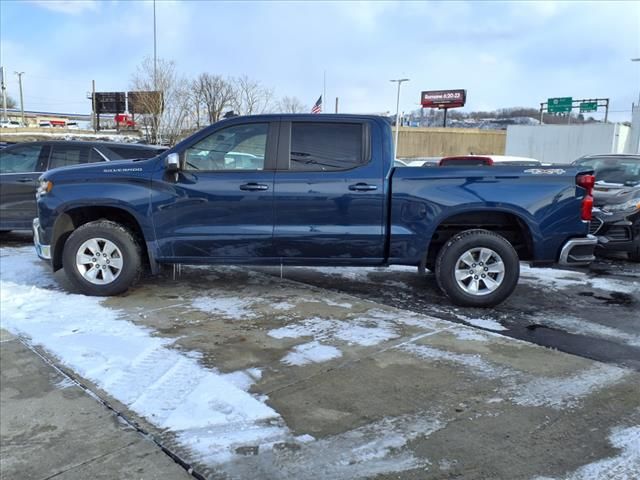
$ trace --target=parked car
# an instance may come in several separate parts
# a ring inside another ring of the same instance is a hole
[[[113,295],[126,291],[135,281],[143,265],[148,264],[154,274],[161,264],[243,264],[365,266],[400,264],[433,269],[441,289],[458,305],[492,306],[508,298],[518,282],[520,260],[535,264],[583,265],[592,261],[596,239],[587,235],[591,211],[590,185],[594,182],[589,170],[570,168],[548,172],[504,167],[504,176],[497,178],[485,168],[468,169],[468,178],[443,168],[393,168],[393,137],[388,122],[383,117],[347,115],[290,115],[232,117],[203,129],[157,157],[133,162],[113,162],[109,165],[86,165],[52,170],[42,175],[38,190],[38,217],[32,223],[37,254],[50,262],[54,271],[64,267],[65,274],[80,291],[92,295]],[[221,161],[230,153],[252,155],[251,169],[242,162]]]
[[[3,120],[1,121],[0,122],[0,128],[17,128],[21,127],[20,122],[13,120]]]
[[[590,168],[594,170],[596,179],[593,191],[595,209],[593,219],[590,225],[590,232],[598,237],[598,251],[605,252],[626,252],[630,260],[640,262],[640,155],[610,154],[585,156],[573,162],[574,166]]]
[[[63,167],[87,163],[136,158],[149,158],[157,155],[167,149],[152,146],[107,142],[65,141],[42,141],[14,144],[0,149],[0,232],[22,229],[30,229],[36,213],[36,203],[35,196],[38,176],[48,169]]]
[[[509,165],[512,166],[542,166],[541,162],[533,158],[512,156],[494,155],[463,155],[459,156],[451,156],[442,158],[439,163],[439,166],[471,167],[480,166]]]

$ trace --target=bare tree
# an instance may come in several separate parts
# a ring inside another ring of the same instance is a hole
[[[7,95],[6,100],[7,109],[8,108],[16,108],[16,102],[11,96]]]
[[[235,93],[232,83],[221,76],[207,73],[202,73],[194,82],[194,90],[199,105],[203,105],[207,115],[207,119],[209,123],[213,123],[221,119],[222,114],[225,109],[231,108],[234,98]]]
[[[187,82],[177,76],[174,62],[158,58],[154,76],[154,63],[152,58],[146,57],[138,67],[131,80],[131,90],[147,92],[158,91],[160,95],[139,95],[138,109],[146,112],[138,119],[146,129],[149,142],[156,143],[166,142],[172,144],[181,136],[183,130],[188,126],[189,114],[189,102]]]
[[[285,96],[278,102],[276,108],[278,113],[303,113],[309,111],[308,107],[301,102],[297,97],[291,97]]]
[[[244,115],[249,115],[267,112],[271,106],[273,95],[273,91],[261,85],[260,82],[251,80],[248,76],[244,75],[234,80],[234,97],[232,103],[233,108],[235,112]]]

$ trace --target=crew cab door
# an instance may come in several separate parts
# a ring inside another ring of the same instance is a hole
[[[0,151],[0,229],[30,229],[33,219],[37,216],[37,212],[35,195],[37,187],[37,180],[45,169],[49,147],[38,144],[25,145],[8,147]]]
[[[273,253],[272,237],[273,233],[273,188],[277,134],[277,122],[241,123],[222,128],[196,141],[181,152],[181,170],[174,174],[166,174],[163,181],[169,197],[154,218],[162,256],[170,257],[177,262],[200,258],[204,261],[214,259],[236,263],[259,257],[271,257]]]
[[[275,215],[274,246],[277,254],[284,263],[313,262],[328,264],[352,263],[379,264],[384,258],[384,178],[381,159],[374,154],[372,131],[374,126],[365,121],[323,121],[285,121],[281,123],[278,153],[278,170],[275,177]]]

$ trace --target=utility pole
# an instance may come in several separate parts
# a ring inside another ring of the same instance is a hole
[[[407,78],[403,78],[401,79],[394,79],[389,82],[396,82],[398,86],[397,89],[397,94],[396,117],[396,128],[395,133],[394,156],[394,160],[397,159],[398,146],[399,136],[399,130],[400,128],[399,123],[400,113],[399,109],[400,93],[401,83],[411,80]]]
[[[338,113],[338,109],[339,99],[337,96],[335,99],[335,111],[336,115]]]
[[[323,90],[322,103],[327,102],[326,91],[326,70],[324,70],[323,73]]]
[[[26,72],[13,72],[18,76],[19,84],[20,101],[21,109],[21,118],[22,126],[24,127],[26,126],[24,114],[23,90],[22,83],[22,75]]]
[[[94,132],[97,132],[97,122],[96,115],[97,117],[96,108],[96,100],[95,95],[96,97],[95,86],[95,80],[92,80],[92,124]]]
[[[4,72],[4,67],[0,67],[0,77],[2,94],[3,114],[3,119],[6,123],[8,121],[7,108],[7,103],[6,88]]]

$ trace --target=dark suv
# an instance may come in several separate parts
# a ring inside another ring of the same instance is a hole
[[[36,214],[36,203],[35,196],[38,178],[43,172],[50,169],[87,163],[140,158],[151,158],[166,150],[167,147],[109,142],[71,141],[38,141],[11,145],[0,150],[0,232],[31,228],[32,221]]]

